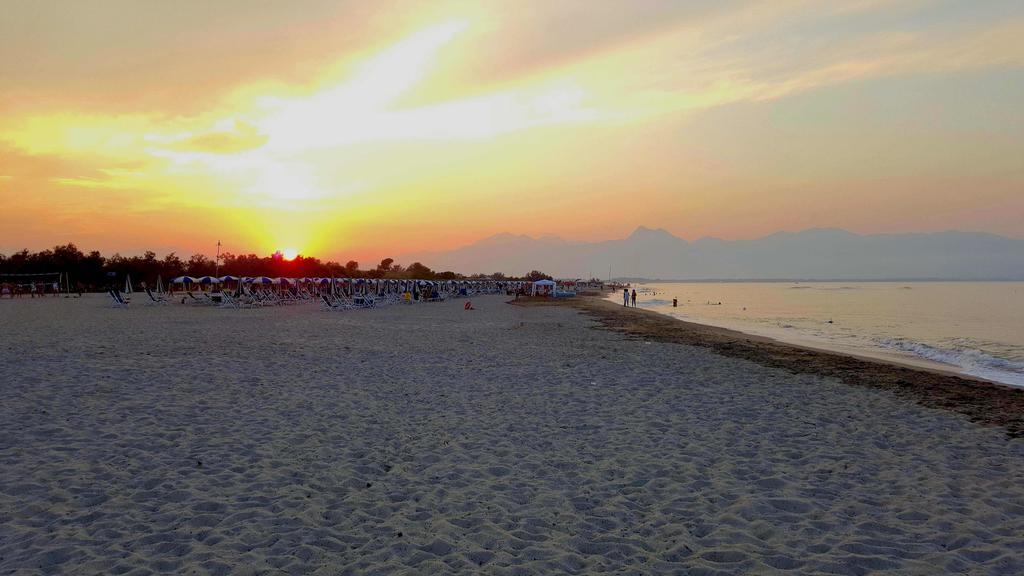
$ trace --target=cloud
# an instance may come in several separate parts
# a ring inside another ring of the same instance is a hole
[[[667,115],[746,101],[774,100],[838,84],[888,77],[924,74],[950,74],[986,68],[1024,66],[1024,44],[1018,40],[1024,33],[1024,19],[919,29],[912,26],[875,30],[841,25],[846,12],[805,10],[801,2],[782,2],[754,12],[750,18],[721,17],[697,25],[687,24],[590,59],[574,62],[549,74],[576,77],[601,117],[625,122],[648,121]],[[834,33],[823,40],[819,33],[822,19],[835,25]],[[898,2],[873,2],[862,5],[858,13]],[[904,8],[917,4],[903,1]]]
[[[210,8],[216,20],[238,16],[243,24],[224,38],[191,29],[199,15],[167,16],[166,30],[146,20],[139,29],[110,32],[127,43],[106,42],[92,25],[76,28],[68,15],[46,17],[45,39],[69,29],[68,46],[54,46],[51,63],[37,40],[23,32],[0,40],[0,77],[10,88],[0,100],[0,192],[7,201],[15,190],[56,196],[85,210],[91,197],[116,198],[112,209],[135,211],[205,208],[246,212],[258,208],[267,212],[247,225],[257,229],[287,211],[293,235],[333,212],[335,219],[363,217],[381,223],[425,198],[464,193],[469,204],[487,196],[466,191],[474,186],[547,188],[565,185],[567,197],[615,187],[602,165],[620,165],[616,179],[662,153],[635,143],[627,156],[613,152],[621,140],[641,141],[647,125],[677,126],[676,120],[735,103],[779,100],[837,85],[884,78],[1024,66],[1024,20],[999,16],[1002,0],[979,6],[918,0],[863,0],[838,4],[802,0],[733,0],[727,3],[654,1],[635,5],[582,3],[435,3],[412,10],[386,9],[392,27],[381,35],[378,13],[363,31],[358,6],[335,9],[326,2],[314,10],[325,22],[279,14],[281,23],[263,13],[246,18],[219,6]],[[651,173],[629,174],[630,182],[668,191],[653,163]],[[293,58],[266,56],[270,48],[254,48],[252,60],[237,55],[257,45],[294,46]],[[565,158],[591,162],[594,174],[574,173],[569,183]],[[165,44],[142,33],[155,27],[179,44]],[[203,62],[195,62],[195,45],[210,52]],[[75,64],[98,75],[85,83]],[[142,18],[148,11],[129,5],[126,13]],[[15,52],[33,52],[30,67]],[[153,59],[132,53],[131,44]]]
[[[242,152],[256,149],[264,145],[268,140],[268,136],[259,132],[255,125],[242,121],[229,121],[230,128],[221,130],[216,129],[196,135],[186,137],[173,143],[170,148],[181,151],[220,154],[228,154]]]

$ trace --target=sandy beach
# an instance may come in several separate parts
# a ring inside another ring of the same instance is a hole
[[[783,574],[1024,574],[1024,442],[1015,391],[904,368],[832,361],[666,319],[578,299],[573,306],[509,305],[504,297],[473,298],[473,312],[460,301],[335,313],[310,304],[243,311],[184,306],[108,308],[104,296],[0,302],[3,401],[0,405],[0,573],[9,574]]]

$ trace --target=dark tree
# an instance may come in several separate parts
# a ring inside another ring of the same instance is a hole
[[[84,253],[72,243],[35,253],[24,250],[8,255],[0,254],[0,274],[19,274],[66,273],[70,287],[80,286],[85,290],[103,289],[111,283],[123,284],[125,275],[130,275],[134,286],[144,282],[153,285],[159,275],[165,283],[172,278],[186,274],[197,276],[214,275],[217,271],[216,263],[207,255],[197,254],[184,261],[172,251],[161,259],[154,252],[148,251],[139,256],[123,256],[118,253],[106,258],[97,251]],[[446,280],[463,279],[467,277],[450,271],[438,273],[418,261],[404,268],[391,258],[384,258],[374,270],[360,271],[358,261],[351,260],[343,266],[335,261],[323,262],[316,258],[301,255],[290,261],[284,259],[279,253],[268,256],[225,253],[221,255],[220,274],[238,276],[300,277],[351,277],[439,279]],[[482,279],[486,278],[505,279],[504,275],[496,274],[490,276],[479,274],[472,277]],[[16,282],[7,278],[8,283]]]
[[[433,279],[434,273],[430,268],[418,262],[415,262],[407,267],[405,272],[408,278],[421,279]]]
[[[525,280],[533,281],[544,280],[552,280],[552,277],[540,271],[536,270],[533,270],[525,276]]]
[[[215,272],[215,263],[211,259],[204,255],[200,254],[195,254],[190,257],[186,266],[187,273],[191,276],[202,276],[213,275]]]

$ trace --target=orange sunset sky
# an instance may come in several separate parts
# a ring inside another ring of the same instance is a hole
[[[0,42],[0,253],[75,241],[81,248],[132,254],[144,250],[213,253],[219,239],[228,251],[267,253],[288,247],[316,256],[367,261],[410,252],[453,248],[499,232],[595,240],[624,236],[639,224],[666,229],[682,237],[751,238],[781,230],[836,226],[860,233],[973,230],[1024,238],[1024,10],[1019,1],[984,0],[721,1],[263,2],[250,0],[45,2],[4,1]]]

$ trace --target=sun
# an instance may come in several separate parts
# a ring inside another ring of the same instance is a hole
[[[291,261],[295,259],[299,255],[299,251],[295,249],[291,248],[285,248],[280,251],[283,259],[287,261]]]

